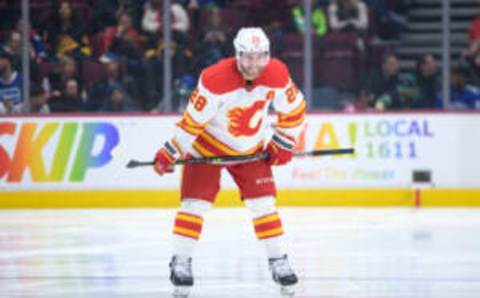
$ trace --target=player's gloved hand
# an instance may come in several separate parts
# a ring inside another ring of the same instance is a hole
[[[170,173],[174,171],[173,164],[175,160],[171,154],[164,148],[161,148],[161,149],[157,151],[154,161],[155,161],[154,168],[155,172],[159,175],[161,176],[165,174],[166,173]]]
[[[170,142],[166,142],[164,146],[156,152],[154,160],[154,169],[157,174],[162,175],[168,173],[172,173],[174,170],[174,164],[177,158],[181,155],[178,151],[178,147]]]
[[[269,155],[268,159],[265,161],[269,165],[283,165],[291,161],[293,155],[294,141],[285,137],[282,137],[276,134],[274,134],[271,140],[267,146],[266,150]]]

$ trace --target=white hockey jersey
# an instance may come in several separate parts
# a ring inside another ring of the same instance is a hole
[[[197,86],[190,98],[182,119],[177,124],[173,141],[176,147],[184,153],[188,152],[197,157],[236,155],[241,155],[255,153],[263,150],[268,126],[268,112],[271,103],[278,117],[275,126],[275,133],[294,144],[300,133],[304,122],[306,105],[305,101],[301,92],[292,81],[286,66],[277,59],[272,58],[259,77],[247,85],[237,68],[235,58],[227,58],[204,70],[201,75]]]

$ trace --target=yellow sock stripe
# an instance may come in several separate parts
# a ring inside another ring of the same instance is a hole
[[[258,218],[253,221],[255,226],[257,226],[268,222],[272,222],[275,221],[280,220],[278,213],[273,213],[275,214],[267,215],[268,216]]]
[[[179,227],[174,227],[173,231],[174,233],[186,236],[192,237],[196,239],[198,239],[200,235],[200,233],[195,231]]]
[[[186,214],[179,213],[176,215],[176,219],[178,219],[190,222],[195,223],[202,225],[203,223],[203,218],[195,216],[188,215]]]
[[[261,239],[263,238],[280,235],[283,234],[283,227],[280,227],[275,229],[267,231],[256,233],[257,238]]]

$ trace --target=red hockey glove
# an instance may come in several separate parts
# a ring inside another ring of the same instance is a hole
[[[158,175],[163,175],[166,173],[171,173],[175,170],[173,166],[177,158],[180,154],[174,145],[170,142],[166,142],[164,146],[160,149],[157,152],[154,159],[155,164],[154,165],[154,169]]]
[[[279,136],[275,134],[272,139],[267,146],[266,150],[270,157],[266,161],[268,165],[283,165],[291,161],[293,154],[293,149],[294,145],[293,141]]]

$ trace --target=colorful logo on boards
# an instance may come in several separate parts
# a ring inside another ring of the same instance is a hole
[[[341,145],[354,147],[357,152],[349,157],[355,158],[360,151],[366,153],[366,157],[370,159],[414,159],[418,157],[417,146],[418,141],[422,139],[430,139],[434,137],[431,125],[426,119],[419,120],[395,119],[381,119],[377,120],[358,122],[351,122],[343,129],[336,129],[333,122],[324,122],[319,128],[314,147],[316,149],[337,149],[342,147]],[[339,135],[348,135],[348,145],[340,144]],[[364,141],[358,142],[359,137]]]
[[[78,182],[84,180],[88,170],[104,166],[112,160],[112,152],[119,142],[119,133],[116,127],[110,123],[100,122],[93,123],[57,122],[40,123],[32,122],[27,122],[20,124],[13,122],[0,122],[0,182],[15,183],[20,182],[25,179],[25,172],[29,170],[32,182],[56,182],[65,181]],[[17,134],[14,150],[10,154],[6,149],[2,140],[15,137]],[[47,159],[45,147],[54,147],[51,160]],[[72,167],[68,170],[68,163],[72,163]]]

